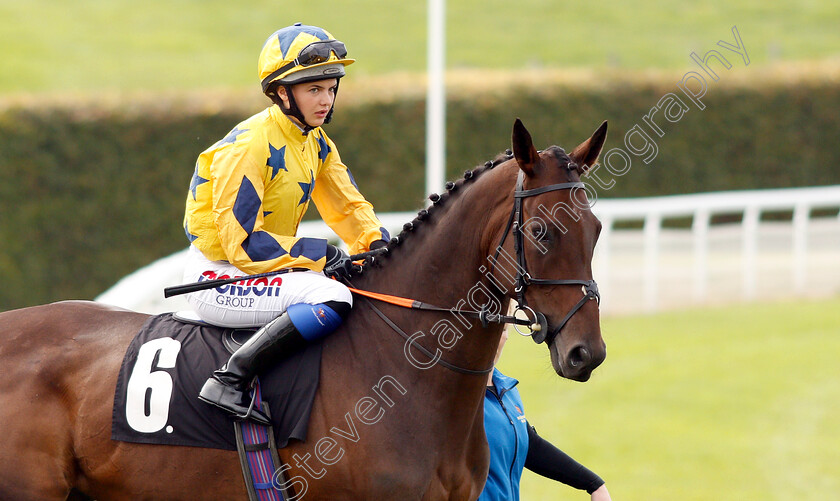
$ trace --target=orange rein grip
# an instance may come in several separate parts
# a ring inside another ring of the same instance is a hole
[[[348,287],[351,291],[360,295],[379,300],[388,303],[407,308],[414,308],[417,302],[414,300],[390,295],[368,291]]]

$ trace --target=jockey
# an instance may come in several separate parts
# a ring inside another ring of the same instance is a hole
[[[348,246],[352,254],[382,247],[390,238],[367,200],[361,195],[348,168],[342,162],[335,145],[320,126],[331,121],[339,81],[352,59],[348,59],[345,45],[323,29],[298,23],[275,32],[265,42],[258,62],[263,91],[274,105],[238,124],[225,137],[199,155],[187,198],[184,228],[190,243],[184,281],[189,282],[283,270],[289,273],[189,294],[188,300],[201,319],[213,324],[235,328],[263,326],[205,382],[198,398],[236,415],[269,425],[269,418],[257,408],[250,409],[248,390],[254,375],[308,343],[322,338],[337,328],[349,312],[353,301],[348,287],[333,279],[348,275],[352,265],[347,253],[322,239],[295,236],[311,199],[324,220]]]

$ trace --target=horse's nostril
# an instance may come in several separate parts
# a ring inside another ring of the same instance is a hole
[[[591,360],[591,356],[589,352],[585,347],[581,346],[577,346],[570,351],[569,356],[569,362],[571,366],[577,368],[585,365]]]

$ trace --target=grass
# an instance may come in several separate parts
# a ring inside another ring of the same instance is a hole
[[[0,93],[59,93],[68,91],[206,89],[256,86],[256,61],[262,43],[272,31],[296,21],[324,26],[345,42],[358,62],[352,69],[355,75],[376,75],[393,72],[423,73],[425,67],[426,2],[386,2],[379,0],[327,1],[318,3],[257,0],[246,4],[216,0],[149,0],[140,4],[123,0],[82,0],[71,2],[0,0],[0,48]],[[630,69],[658,68],[682,70],[693,66],[688,56],[693,50],[701,55],[714,47],[734,57],[739,57],[714,45],[719,40],[733,42],[731,27],[736,24],[753,65],[776,61],[817,60],[840,57],[840,38],[835,35],[840,19],[840,4],[833,0],[792,1],[730,0],[678,3],[659,0],[580,2],[554,2],[546,0],[448,0],[447,5],[447,61],[450,68],[516,69],[531,68],[607,68]]]
[[[840,446],[840,370],[840,299],[755,305],[603,320],[610,356],[591,381],[583,385],[555,378],[544,348],[522,339],[511,339],[501,364],[502,370],[520,379],[527,414],[543,435],[604,477],[616,500],[773,500],[834,498],[840,486],[835,457]],[[38,95],[149,91],[201,91],[209,102],[217,91],[257,87],[256,62],[261,44],[273,30],[297,21],[324,26],[345,42],[356,62],[350,75],[371,76],[403,72],[395,86],[416,82],[425,68],[426,2],[389,2],[370,0],[312,2],[159,0],[82,0],[71,2],[0,0],[0,95],[31,93]],[[451,69],[505,70],[522,79],[521,69],[672,70],[680,73],[693,67],[688,54],[713,49],[719,40],[732,42],[731,26],[736,25],[750,56],[750,68],[776,62],[840,59],[840,4],[834,0],[717,0],[679,3],[660,0],[581,2],[553,2],[546,0],[449,0],[447,8],[447,63]],[[522,499],[585,499],[585,495],[525,472]]]
[[[524,339],[511,339],[499,367],[519,379],[528,418],[544,436],[604,478],[614,499],[651,500],[761,500],[830,499],[840,487],[836,450],[840,449],[840,298],[783,303],[739,305],[724,308],[606,319],[601,324],[608,347],[608,358],[588,383],[580,384],[554,377],[545,348]],[[586,494],[526,472],[522,488],[522,499],[586,499]]]

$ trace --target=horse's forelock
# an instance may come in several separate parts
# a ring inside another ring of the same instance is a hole
[[[560,167],[565,167],[570,169],[575,167],[575,166],[572,160],[562,147],[554,145],[555,146],[551,146],[544,151],[550,154],[555,158],[558,163]]]

